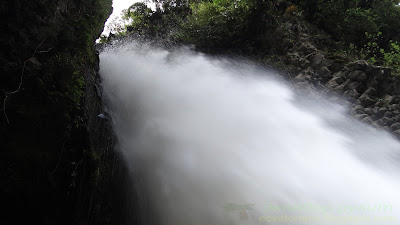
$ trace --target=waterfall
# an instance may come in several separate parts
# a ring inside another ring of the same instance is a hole
[[[114,129],[118,138],[119,147],[130,169],[134,185],[130,188],[136,196],[137,206],[132,212],[138,219],[130,224],[165,225],[288,224],[399,224],[400,183],[399,162],[400,143],[388,133],[380,131],[359,122],[347,115],[347,107],[331,101],[321,95],[311,99],[294,91],[272,71],[261,68],[249,62],[219,57],[209,57],[184,48],[170,50],[152,47],[148,44],[133,41],[107,48],[100,54],[100,73]]]

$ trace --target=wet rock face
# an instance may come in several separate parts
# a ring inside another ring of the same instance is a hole
[[[374,66],[362,60],[353,62],[349,62],[346,58],[336,55],[328,56],[315,45],[309,29],[313,27],[308,27],[304,29],[295,37],[296,41],[290,49],[281,60],[287,65],[287,69],[291,72],[290,76],[294,86],[300,92],[313,95],[316,91],[320,92],[324,92],[336,100],[345,98],[346,103],[351,107],[351,114],[361,121],[386,130],[391,132],[395,135],[400,138],[400,77],[392,77],[390,68]],[[299,23],[295,21],[292,23]]]
[[[116,145],[116,137],[112,128],[112,120],[107,112],[106,102],[103,97],[103,93],[99,71],[98,57],[97,62],[94,68],[89,68],[84,72],[85,84],[85,98],[86,102],[85,109],[87,117],[87,127],[91,149],[98,159],[93,169],[97,169],[96,178],[96,184],[88,183],[84,192],[81,193],[82,197],[76,206],[75,215],[84,219],[78,222],[84,221],[88,224],[127,224],[127,221],[131,221],[132,212],[132,208],[128,206],[132,199],[129,195],[129,190],[125,190],[131,187],[129,173],[122,156],[117,150]],[[91,205],[87,206],[88,200]]]
[[[365,61],[360,61],[352,62],[346,65],[342,63],[338,63],[333,60],[328,59],[314,46],[306,40],[300,40],[301,43],[294,47],[292,51],[287,54],[286,59],[286,64],[295,65],[291,67],[295,74],[293,80],[294,86],[308,93],[317,90],[323,91],[332,94],[338,94],[345,97],[351,105],[351,114],[356,118],[364,122],[389,131],[400,138],[400,88],[395,88],[400,86],[400,78],[392,76],[389,68],[378,67],[370,64]]]
[[[396,134],[400,133],[400,128],[398,125],[400,117],[398,103],[399,105],[400,97],[398,92],[393,86],[399,82],[397,77],[392,77],[388,68],[377,67],[369,64],[364,61],[358,61],[349,64],[339,72],[334,74],[332,79],[327,82],[325,86],[330,89],[333,88],[336,92],[341,93],[346,95],[347,91],[351,90],[353,94],[351,95],[347,95],[353,103],[351,113],[363,121],[371,124],[377,127],[381,127]],[[346,85],[340,85],[337,81],[345,80]]]
[[[9,0],[0,2],[0,26],[3,30],[0,34],[0,109],[7,109],[0,111],[0,165],[2,185],[0,185],[0,193],[4,198],[0,204],[2,209],[1,220],[4,224],[95,224],[90,218],[96,214],[103,218],[100,209],[106,204],[96,203],[97,189],[106,189],[107,173],[104,178],[95,176],[100,164],[105,167],[110,159],[102,157],[105,153],[90,141],[91,136],[88,132],[88,120],[89,114],[85,109],[84,75],[89,71],[93,72],[95,65],[94,41],[98,37],[111,10],[112,0],[93,0],[87,1],[65,0],[42,0],[38,1],[20,0]]]

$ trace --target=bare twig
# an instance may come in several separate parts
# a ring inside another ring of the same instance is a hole
[[[64,153],[65,147],[65,140],[62,144],[61,151],[61,153],[59,153],[59,159],[56,165],[56,166],[52,172],[51,175],[54,175],[61,161],[63,153]]]
[[[49,48],[48,50],[44,51],[39,51],[36,53],[47,53],[52,49],[54,48]]]
[[[24,61],[22,71],[21,70],[20,82],[17,89],[13,91],[7,92],[5,93],[5,97],[3,101],[3,109],[2,109],[7,122],[10,126],[10,122],[6,112],[6,105],[8,97],[19,92],[21,88],[22,87],[24,74],[27,61],[33,57],[34,57],[37,52],[38,48],[44,43],[45,39],[43,39],[43,41],[36,47],[34,52],[32,56]],[[51,48],[49,50],[45,51],[44,52],[48,52]],[[42,51],[39,53],[43,52],[44,51]]]

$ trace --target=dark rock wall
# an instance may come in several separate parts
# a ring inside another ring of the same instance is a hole
[[[129,196],[127,188],[131,187],[129,172],[122,156],[118,151],[116,142],[116,138],[112,129],[112,122],[107,112],[106,101],[103,97],[103,93],[99,71],[99,66],[97,62],[96,68],[88,67],[84,74],[85,78],[85,96],[86,102],[85,107],[85,111],[87,115],[87,126],[91,149],[93,156],[89,170],[95,172],[89,177],[90,183],[83,187],[85,191],[80,193],[80,199],[86,199],[82,202],[90,203],[85,205],[77,205],[76,211],[77,215],[80,214],[84,219],[87,213],[87,222],[90,224],[124,224],[130,221],[130,207],[131,201],[128,201]]]
[[[400,77],[391,75],[391,69],[372,65],[362,60],[354,61],[336,56],[329,57],[326,53],[318,48],[310,35],[307,31],[307,27],[298,21],[294,21],[291,27],[301,27],[297,40],[293,47],[283,58],[286,64],[286,68],[291,71],[291,79],[294,85],[301,91],[307,93],[312,93],[316,91],[327,93],[330,96],[337,96],[344,97],[351,108],[351,114],[358,119],[375,127],[381,129],[385,129],[400,138],[400,89],[398,88],[400,84]]]
[[[400,96],[397,88],[400,80],[399,77],[392,76],[389,68],[383,68],[374,66],[369,64],[364,61],[357,61],[349,64],[338,72],[333,74],[333,78],[326,83],[326,87],[335,91],[343,94],[353,100],[351,113],[357,118],[378,128],[381,128],[391,132],[400,138]]]
[[[108,224],[113,223],[120,224],[122,214],[114,210],[118,204],[124,204],[122,195],[115,185],[125,181],[123,164],[114,150],[114,140],[109,121],[97,116],[104,111],[103,106],[95,88],[98,66],[98,58],[95,53],[94,43],[101,33],[105,21],[112,11],[112,0],[0,0],[0,25],[2,29],[0,36],[0,110],[0,192],[1,198],[0,224]]]

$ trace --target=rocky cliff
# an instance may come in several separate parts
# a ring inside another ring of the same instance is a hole
[[[112,0],[43,0],[39,1],[19,0],[0,0],[0,22],[2,29],[0,36],[1,51],[0,56],[0,89],[1,110],[0,123],[0,154],[1,178],[0,192],[3,197],[0,223],[5,224],[104,224],[121,221],[120,214],[114,212],[112,205],[121,204],[122,198],[111,193],[118,193],[113,190],[115,184],[123,178],[120,160],[114,152],[114,141],[108,119],[97,116],[104,112],[99,92],[96,88],[98,66],[98,59],[93,45],[103,29],[105,21],[112,11]]]
[[[285,67],[292,82],[300,91],[308,93],[317,91],[326,93],[330,96],[336,96],[342,99],[344,98],[351,109],[350,114],[360,120],[377,128],[386,130],[392,133],[400,139],[400,89],[399,91],[400,77],[391,75],[391,69],[372,65],[363,60],[354,60],[337,56],[331,56],[322,50],[317,40],[313,39],[311,33],[316,33],[310,31],[310,26],[298,20],[287,21],[291,31],[296,30],[296,40],[291,48],[282,58],[285,63]]]

